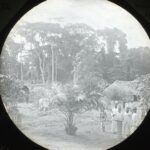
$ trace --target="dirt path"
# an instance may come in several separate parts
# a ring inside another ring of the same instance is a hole
[[[87,114],[83,116],[81,115],[78,119],[78,131],[76,136],[70,136],[65,133],[64,128],[64,119],[60,112],[57,111],[59,110],[53,110],[46,113],[41,112],[37,109],[35,105],[29,104],[20,104],[18,107],[20,112],[22,116],[22,126],[19,127],[23,132],[25,135],[31,138],[31,140],[43,146],[52,150],[103,150],[112,146],[117,143],[117,138],[113,135],[109,133],[102,133],[99,128],[99,127],[93,118],[89,119],[89,114]]]

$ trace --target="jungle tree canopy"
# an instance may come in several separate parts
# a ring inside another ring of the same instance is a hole
[[[33,82],[45,83],[46,82],[57,81],[62,83],[66,83],[68,79],[71,81],[74,79],[81,80],[86,77],[84,75],[90,72],[91,76],[95,76],[95,81],[102,78],[108,82],[108,83],[112,83],[116,80],[120,80],[129,81],[133,80],[136,76],[150,73],[149,69],[150,63],[149,59],[150,51],[148,47],[131,48],[130,50],[127,46],[126,34],[122,31],[116,28],[105,28],[100,30],[96,30],[91,27],[87,25],[82,23],[76,24],[70,24],[62,26],[56,23],[44,23],[40,22],[36,23],[28,23],[24,22],[23,24],[18,24],[16,32],[12,31],[12,33],[9,37],[4,47],[3,55],[1,58],[1,73],[3,70],[3,74],[14,74],[19,80],[22,76],[25,81],[29,80]],[[20,70],[22,65],[22,73]],[[116,49],[116,44],[118,46]]]

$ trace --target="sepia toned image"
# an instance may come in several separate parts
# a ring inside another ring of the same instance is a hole
[[[105,150],[114,146],[120,143],[129,137],[140,125],[144,119],[150,107],[150,41],[145,31],[138,21],[130,14],[120,7],[105,0],[83,0],[79,1],[71,0],[48,0],[30,11],[19,20],[9,34],[4,44],[0,59],[0,93],[6,110],[11,119],[24,135],[38,144],[50,150]]]

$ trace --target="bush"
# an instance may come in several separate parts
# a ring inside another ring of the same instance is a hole
[[[50,92],[51,94],[51,90],[48,89],[41,86],[38,87],[36,86],[32,88],[30,92],[30,100],[31,98],[33,102],[36,101],[38,102],[39,99],[44,98],[50,98],[51,97]]]
[[[5,97],[10,98],[8,99],[12,101],[9,101],[13,103],[16,102],[27,101],[29,95],[29,91],[28,87],[24,85],[24,83],[18,80],[15,80],[8,76],[2,75],[0,77],[0,92],[1,96],[7,98]]]
[[[66,98],[64,99],[59,99],[58,103],[57,104],[59,109],[65,116],[65,130],[67,134],[71,135],[75,135],[77,130],[77,127],[75,126],[74,119],[75,114],[76,114],[80,113],[83,107],[83,104],[81,100],[80,102],[77,98],[80,92],[79,91],[77,87],[75,87],[73,83],[69,83],[64,86],[64,93]]]

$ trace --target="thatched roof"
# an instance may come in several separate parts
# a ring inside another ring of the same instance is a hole
[[[134,87],[131,82],[127,81],[115,81],[115,82],[110,85],[110,86],[105,89],[103,93],[104,93],[105,96],[112,100],[119,100],[132,101],[133,99],[133,95],[137,95],[138,93],[138,92]]]
[[[150,88],[150,74],[146,74],[148,75],[143,75],[139,77],[132,81],[116,81],[109,86],[104,90],[104,95],[108,97],[109,99],[113,100],[117,100],[117,99],[114,99],[118,97],[118,101],[119,100],[132,101],[133,101],[133,97],[134,95],[138,96],[142,96],[143,92],[144,91]]]

